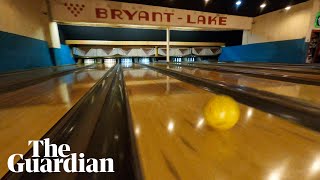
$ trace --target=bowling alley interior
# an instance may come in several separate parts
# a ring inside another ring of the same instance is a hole
[[[106,0],[0,0],[0,179],[38,179],[179,180],[320,180],[320,0]]]

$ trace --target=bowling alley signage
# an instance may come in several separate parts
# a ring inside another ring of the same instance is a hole
[[[116,25],[140,25],[168,27],[181,27],[223,29],[240,29],[247,30],[251,29],[252,23],[252,18],[246,17],[228,15],[185,10],[161,7],[128,3],[117,2],[101,0],[50,0],[51,13],[54,20],[58,22],[94,23]],[[203,1],[199,1],[200,6]]]

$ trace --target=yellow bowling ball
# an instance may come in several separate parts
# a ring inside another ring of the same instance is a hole
[[[240,115],[240,111],[238,103],[232,98],[228,96],[220,95],[218,95],[209,100],[209,102],[205,105],[204,110],[204,117],[207,123],[208,124],[214,128],[220,130],[226,130],[231,128],[238,122]]]

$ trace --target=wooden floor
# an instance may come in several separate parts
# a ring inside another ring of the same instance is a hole
[[[0,178],[8,171],[6,162],[9,156],[15,153],[25,154],[30,148],[26,143],[30,140],[36,140],[41,138],[65,113],[69,111],[72,107],[105,73],[106,69],[101,70],[88,70],[80,71],[49,80],[42,83],[13,92],[0,95],[0,163]]]
[[[275,70],[281,72],[288,72],[292,71],[297,73],[301,73],[305,74],[305,72],[307,72],[313,74],[319,74],[319,68],[314,66],[312,67],[304,65],[294,66],[287,65],[283,65],[277,66],[269,64],[259,64],[237,63],[217,63],[219,64],[214,64],[212,65],[217,65],[223,67],[234,67],[242,69],[248,69],[267,70]],[[205,64],[200,62],[195,64]]]
[[[264,179],[268,180],[293,179],[301,180],[308,179],[316,180],[320,179],[320,133],[302,127],[273,115],[239,103],[241,111],[241,118],[234,128],[227,131],[217,131],[206,125],[203,115],[203,107],[215,94],[137,65],[133,68],[124,69],[125,82],[130,106],[139,156],[145,180],[208,180],[217,179],[256,180]],[[6,163],[8,156],[14,153],[25,153],[31,148],[27,146],[27,141],[33,139],[40,139],[105,73],[106,69],[100,70],[85,70],[76,72],[13,92],[0,95],[0,163],[0,178],[8,171]],[[187,68],[175,69],[199,77],[240,85],[298,98],[307,101],[320,104],[319,87],[262,79],[227,73],[223,73]]]
[[[241,110],[241,118],[239,122],[233,129],[226,131],[216,131],[205,124],[202,111],[204,105],[215,95],[186,83],[168,77],[151,70],[138,68],[125,71],[125,78],[134,125],[140,159],[142,163],[144,175],[147,180],[162,179],[204,180],[215,179],[241,179],[248,180],[265,179],[269,180],[286,179],[320,179],[320,134],[296,125],[277,117],[245,105],[239,103]]]
[[[285,74],[288,76],[302,78],[304,78],[312,80],[320,80],[320,76],[319,75],[307,74],[300,73],[286,72],[276,71],[272,70],[256,69],[246,69],[245,71],[249,73],[257,73],[270,74],[277,75],[281,76]],[[223,69],[235,70],[234,67],[225,67],[224,65]],[[244,69],[240,69],[238,70],[242,70]],[[304,69],[299,69],[302,70]]]
[[[318,104],[320,107],[320,86],[307,85],[281,81],[266,79],[256,78],[239,74],[229,73],[225,73],[200,69],[196,68],[187,68],[189,67],[180,68],[176,66],[167,67],[173,70],[190,74],[194,76],[211,80],[222,82],[233,85],[244,86],[249,87],[260,90],[266,91],[285,96],[288,96],[296,98]],[[167,65],[158,64],[157,66],[166,67]],[[286,71],[281,73],[286,74]],[[320,75],[316,75],[319,77],[320,79]]]

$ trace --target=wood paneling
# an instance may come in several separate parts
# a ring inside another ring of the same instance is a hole
[[[166,41],[109,41],[91,40],[66,40],[66,44],[73,45],[97,45],[116,46],[166,46]],[[197,47],[195,46],[202,47],[208,47],[223,46],[226,44],[219,42],[170,42],[170,46],[176,46],[185,47],[183,46],[190,47]]]

